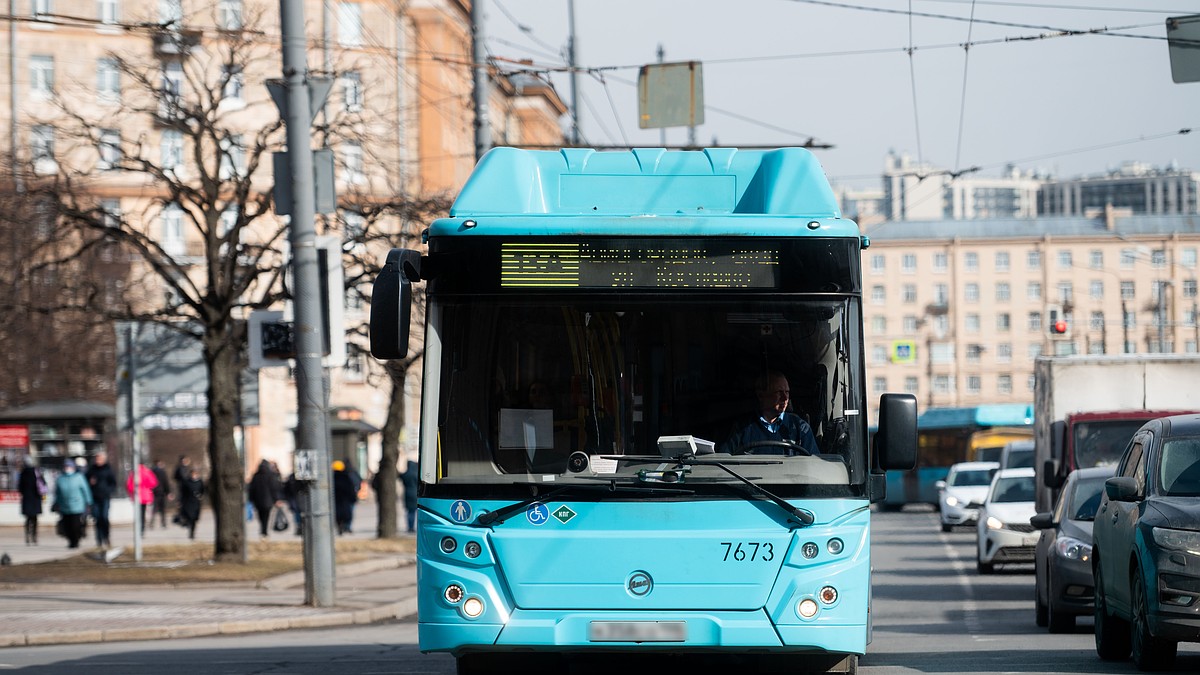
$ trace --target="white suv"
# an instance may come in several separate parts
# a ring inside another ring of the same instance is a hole
[[[1039,534],[1029,522],[1036,513],[1034,502],[1035,487],[1034,468],[1000,469],[993,478],[986,498],[980,510],[977,527],[978,537],[978,550],[977,567],[979,574],[991,574],[996,563],[1033,563]]]
[[[951,466],[945,480],[937,482],[939,515],[942,532],[949,532],[954,526],[974,524],[978,517],[978,509],[969,505],[984,502],[994,473],[999,469],[998,462],[963,462]]]

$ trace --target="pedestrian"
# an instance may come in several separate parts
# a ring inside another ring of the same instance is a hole
[[[295,524],[295,531],[297,536],[303,536],[303,518],[302,495],[304,487],[303,482],[297,479],[295,473],[292,473],[284,483],[284,492],[285,498],[293,516],[293,520]]]
[[[410,533],[415,532],[415,519],[417,511],[419,474],[418,463],[408,459],[405,471],[399,476],[403,487],[403,496],[406,515],[406,531]]]
[[[110,525],[109,514],[111,499],[117,488],[116,476],[108,462],[107,452],[98,452],[93,459],[92,465],[88,467],[86,475],[86,483],[90,486],[91,492],[90,504],[95,525],[95,535],[97,547],[107,549],[110,545]]]
[[[59,513],[62,526],[61,534],[66,537],[70,548],[78,548],[79,542],[83,535],[84,521],[88,507],[92,505],[92,490],[83,476],[78,473],[75,461],[68,457],[64,463],[63,472],[56,481],[54,501],[51,508]]]
[[[162,529],[166,529],[166,508],[171,495],[170,481],[163,461],[159,459],[154,461],[152,468],[156,481],[156,485],[153,491],[153,498],[150,522],[151,528],[157,518]]]
[[[189,539],[195,539],[195,528],[201,513],[202,498],[205,493],[205,483],[199,478],[199,473],[195,468],[191,467],[179,493],[179,503],[181,523],[188,531]]]
[[[352,533],[352,524],[354,508],[358,498],[358,492],[361,480],[351,466],[340,460],[332,462],[335,517],[338,535]]]
[[[264,459],[260,463],[248,486],[248,498],[257,513],[260,525],[260,534],[264,539],[268,536],[271,512],[274,506],[280,505],[283,500],[283,493],[282,484],[278,474],[274,471],[269,461]]]
[[[18,486],[21,499],[21,507],[22,513],[25,518],[25,545],[37,545],[38,529],[38,518],[42,511],[42,503],[47,490],[47,485],[40,468],[35,465],[33,458],[26,454],[23,458],[23,467],[18,478]]]
[[[172,474],[172,478],[176,486],[176,495],[182,494],[183,485],[187,480],[190,473],[192,461],[187,455],[180,455],[176,466]],[[181,508],[177,513],[174,522],[182,525]]]
[[[157,486],[157,479],[153,471],[144,464],[138,464],[136,468],[139,482],[137,495],[134,495],[134,475],[132,471],[127,479],[127,490],[138,506],[140,515],[140,526],[143,534],[146,528],[147,508],[154,500],[154,491]]]

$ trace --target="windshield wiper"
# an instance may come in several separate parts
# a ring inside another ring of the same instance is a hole
[[[665,489],[636,486],[618,486],[615,480],[607,479],[607,485],[566,485],[542,494],[532,496],[524,500],[507,505],[496,510],[483,513],[476,520],[477,525],[486,526],[502,523],[511,516],[532,504],[547,501],[558,495],[575,490],[591,492],[649,492],[662,492],[681,493],[676,489]]]
[[[792,505],[782,498],[758,484],[744,477],[728,467],[727,464],[774,464],[783,463],[779,460],[762,460],[752,459],[724,461],[701,459],[690,453],[685,453],[673,458],[646,456],[612,456],[618,459],[640,463],[676,462],[685,466],[716,466],[735,478],[755,492],[765,497],[783,509],[791,518],[795,518],[801,526],[808,526],[815,522],[815,517],[811,512]]]

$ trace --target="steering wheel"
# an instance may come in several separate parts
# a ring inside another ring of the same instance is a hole
[[[795,442],[786,440],[761,440],[750,442],[737,448],[730,454],[739,455],[743,454],[760,455],[782,455],[791,457],[794,456],[812,456],[809,451]],[[784,452],[754,452],[759,448],[769,448],[767,447],[779,448],[783,448]]]

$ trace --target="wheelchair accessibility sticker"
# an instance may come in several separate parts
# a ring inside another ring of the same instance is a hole
[[[450,515],[453,520],[459,523],[465,523],[470,520],[472,513],[472,507],[466,500],[455,500],[450,507]]]
[[[546,523],[549,518],[549,510],[544,503],[533,503],[528,507],[526,512],[527,520],[533,525],[540,526]]]

